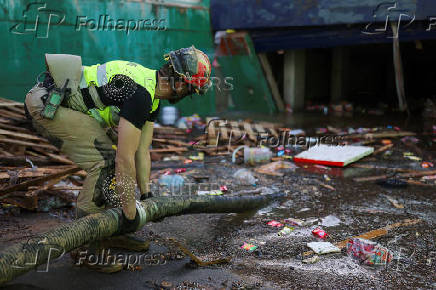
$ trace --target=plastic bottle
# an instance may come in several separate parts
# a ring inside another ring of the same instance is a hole
[[[232,158],[232,162],[235,163],[236,161],[236,154],[240,149],[244,148],[244,163],[253,165],[257,163],[267,162],[271,160],[272,156],[272,153],[270,149],[265,147],[257,148],[249,147],[244,145],[239,147],[233,152]]]

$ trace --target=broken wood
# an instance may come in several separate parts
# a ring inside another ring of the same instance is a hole
[[[34,185],[39,185],[46,181],[56,178],[61,176],[68,175],[75,173],[81,170],[80,168],[76,167],[70,167],[70,168],[63,170],[59,172],[55,173],[45,176],[33,179],[23,182],[19,184],[9,186],[3,189],[0,189],[0,197],[8,193],[15,191],[20,191],[27,190],[28,187]]]
[[[418,177],[436,174],[436,170],[431,170],[433,171],[413,171],[413,172],[397,174],[394,178],[401,178]],[[386,179],[392,177],[388,175],[378,175],[380,176],[376,176],[364,177],[354,178],[353,180],[357,182],[376,181]]]

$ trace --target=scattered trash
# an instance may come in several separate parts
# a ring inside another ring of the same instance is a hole
[[[278,172],[276,172],[280,169],[292,169],[294,170],[299,167],[290,162],[282,161],[275,161],[277,162],[272,162],[268,164],[263,165],[255,169],[256,172],[263,174],[275,176],[284,176],[284,173]]]
[[[176,125],[175,124],[179,116],[179,112],[178,109],[174,106],[164,106],[161,110],[160,119],[160,123],[166,126]]]
[[[299,219],[289,218],[288,218],[283,221],[286,223],[288,223],[292,225],[300,226],[300,227],[304,225],[304,221]]]
[[[324,187],[333,191],[337,190],[332,186],[327,184],[320,183],[320,185]]]
[[[258,248],[258,247],[252,244],[251,244],[244,242],[244,243],[241,247],[242,249],[252,252]]]
[[[383,145],[388,145],[392,144],[392,141],[389,139],[382,139],[381,142]]]
[[[221,195],[224,193],[220,190],[211,190],[209,191],[199,191],[198,190],[197,195]]]
[[[277,221],[273,220],[271,221],[270,221],[266,224],[273,227],[280,227],[284,226],[283,224]]]
[[[228,190],[227,186],[223,185],[221,187],[220,185],[220,190],[223,192],[227,192]]]
[[[391,202],[393,206],[399,209],[404,209],[404,205],[399,203],[398,201],[393,198],[389,196],[386,196],[387,199]]]
[[[175,190],[177,191],[181,189],[183,187],[184,183],[184,179],[182,176],[178,175],[162,175],[159,179],[159,184],[162,185],[169,187],[171,190]]]
[[[236,164],[236,156],[237,152],[243,148],[244,150],[244,163],[248,164],[253,165],[257,163],[261,163],[265,162],[270,161],[272,157],[272,153],[270,149],[265,147],[261,147],[261,148],[254,147],[252,148],[245,145],[243,145],[234,150],[232,156],[232,162]]]
[[[354,238],[349,240],[347,244],[347,253],[352,257],[356,259],[361,263],[372,266],[386,265],[388,263],[393,259],[393,255],[391,251],[377,243],[365,239],[359,238]]]
[[[196,156],[193,155],[189,156],[189,159],[196,161],[203,161],[204,159],[204,152],[198,152],[198,155]]]
[[[322,239],[323,239],[327,238],[328,234],[322,229],[321,228],[317,228],[312,231],[312,234]]]
[[[320,257],[318,255],[314,255],[314,256],[302,260],[302,263],[309,264],[314,264],[320,261]]]
[[[246,169],[239,169],[233,174],[233,178],[236,179],[236,183],[240,185],[256,185],[256,180],[250,170]]]
[[[295,229],[292,227],[285,226],[282,230],[279,231],[278,235],[281,236],[288,235]]]
[[[434,164],[431,162],[422,162],[421,165],[422,168],[429,168],[434,167]]]
[[[311,243],[307,243],[307,246],[313,250],[316,254],[320,254],[339,253],[340,251],[340,249],[334,245],[329,242],[309,242]]]
[[[409,152],[404,152],[403,155],[403,157],[414,161],[422,161],[422,158],[415,156],[413,153]]]
[[[341,222],[341,220],[335,216],[331,215],[329,215],[324,218],[321,219],[321,225],[327,227],[333,227],[339,225]]]
[[[406,143],[410,142],[415,144],[419,142],[419,141],[420,140],[415,137],[411,136],[408,136],[404,137],[400,140],[404,143]]]
[[[425,180],[436,180],[436,175],[432,175],[428,176],[424,176],[420,179]]]
[[[185,168],[177,168],[179,169],[175,169],[174,172],[177,173],[183,173],[187,171],[187,169]]]
[[[331,146],[322,144],[317,146],[312,147],[308,150],[301,153],[294,157],[294,162],[310,163],[314,163],[324,165],[336,166],[343,167],[364,157],[369,155],[374,152],[374,148],[370,147],[362,146],[353,146],[349,145],[343,146]]]

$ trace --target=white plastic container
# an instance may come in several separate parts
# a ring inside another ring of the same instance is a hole
[[[272,157],[272,153],[270,149],[265,147],[260,148],[256,147],[249,147],[244,145],[239,147],[233,152],[232,158],[232,162],[235,163],[236,161],[236,154],[240,149],[244,148],[244,163],[252,165],[254,165],[257,163],[269,162],[270,161]]]
[[[165,126],[174,126],[179,116],[178,109],[174,106],[166,106],[162,108],[160,116],[161,124]]]

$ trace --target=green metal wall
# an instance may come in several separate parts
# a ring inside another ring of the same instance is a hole
[[[232,78],[230,82],[233,86],[232,90],[221,92],[232,99],[228,104],[227,111],[245,111],[271,114],[277,111],[275,103],[272,97],[271,92],[256,54],[250,37],[246,34],[245,42],[250,53],[242,55],[224,55],[217,58],[223,77]]]
[[[147,0],[126,1],[66,0],[62,1],[50,0],[25,1],[21,0],[0,0],[0,33],[1,37],[0,50],[0,97],[23,101],[26,93],[33,85],[39,72],[44,71],[44,53],[62,53],[80,55],[85,66],[117,59],[133,61],[157,70],[163,62],[162,55],[171,50],[192,45],[204,51],[213,60],[214,52],[209,13],[209,0],[156,0],[152,2]],[[84,16],[98,20],[101,15],[107,15],[112,19],[125,21],[130,20],[157,19],[162,21],[156,26],[161,30],[150,30],[130,31],[128,35],[125,31],[104,31],[100,28],[92,31],[81,26],[78,32],[76,28],[77,16]],[[195,113],[208,116],[215,111],[215,98],[213,90],[207,95],[184,100],[178,104],[184,115]],[[33,6],[26,12],[26,5],[37,2],[46,3],[45,8],[38,9]],[[35,32],[29,30],[36,20],[38,18],[38,28]],[[55,14],[51,19],[51,25],[46,30],[49,14]],[[57,25],[61,18],[55,15],[65,15],[65,20]],[[47,30],[48,37],[44,37]]]

